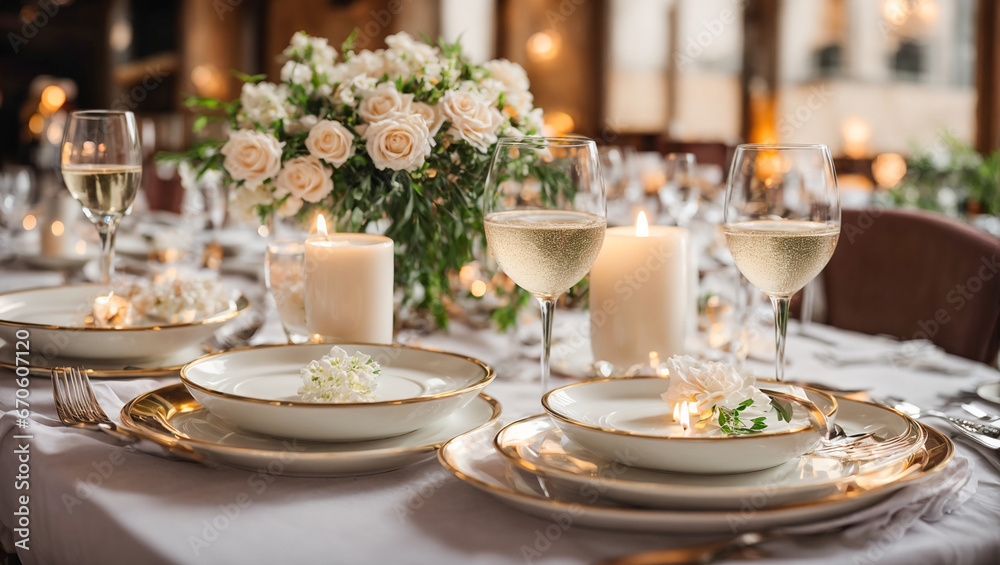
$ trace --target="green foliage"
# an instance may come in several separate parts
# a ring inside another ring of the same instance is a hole
[[[746,435],[758,433],[764,430],[767,426],[765,422],[766,417],[762,416],[745,421],[740,418],[740,413],[753,404],[753,399],[747,399],[739,404],[736,408],[730,409],[717,406],[713,406],[712,410],[714,415],[718,420],[721,431],[728,435]]]
[[[907,172],[899,185],[893,188],[890,194],[895,205],[945,212],[973,212],[1000,214],[1000,150],[984,158],[971,146],[944,132],[942,136],[943,146],[933,151],[917,153],[907,160]],[[955,192],[959,206],[958,210],[944,209],[939,195],[942,188],[947,188]]]
[[[412,172],[376,169],[362,142],[355,138],[356,154],[332,172],[333,191],[319,203],[305,203],[296,218],[302,223],[309,223],[318,211],[331,215],[338,231],[363,232],[376,222],[389,219],[385,234],[395,241],[395,284],[403,290],[405,304],[429,311],[441,327],[448,322],[447,303],[454,295],[449,276],[483,253],[483,198],[485,178],[493,151],[480,151],[467,143],[454,141],[446,135],[449,125],[446,121],[434,137],[435,144],[424,165]],[[305,85],[287,83],[287,104],[296,110],[290,120],[261,125],[242,111],[240,99],[227,102],[191,95],[184,104],[200,114],[193,125],[196,132],[203,130],[212,120],[225,120],[231,129],[252,129],[274,135],[283,144],[282,161],[309,154],[304,144],[308,133],[291,122],[305,116],[338,121],[357,135],[357,127],[363,123],[355,106],[344,104],[338,97],[310,94]],[[440,58],[447,61],[458,73],[432,80],[420,72],[395,80],[398,91],[414,95],[414,101],[433,104],[460,82],[481,79],[487,71],[466,61],[459,44],[439,40]],[[220,170],[235,191],[242,190],[242,181],[234,182],[225,171],[221,151],[225,139],[207,139],[178,154],[158,153],[158,161],[188,161],[201,174],[208,170]],[[545,199],[573,189],[567,173],[538,166],[538,156],[529,152],[524,158],[519,175],[538,178]],[[514,325],[518,309],[529,302],[529,295],[518,287],[502,296],[507,300],[492,316],[501,330]],[[256,211],[263,222],[281,206],[287,196],[257,207]],[[340,83],[331,84],[323,69],[314,68],[312,88],[329,85],[335,93]],[[350,61],[354,56],[357,29],[341,45],[343,60]],[[248,75],[233,71],[244,82],[256,83],[266,78],[262,75]],[[295,57],[311,58],[312,44]],[[270,181],[264,185],[270,191]]]

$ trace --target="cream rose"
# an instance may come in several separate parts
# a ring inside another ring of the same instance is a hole
[[[699,412],[703,414],[712,410],[714,406],[731,409],[737,408],[741,402],[751,398],[754,402],[752,408],[759,410],[766,409],[770,401],[766,394],[755,387],[755,376],[741,373],[730,365],[720,362],[707,362],[703,363],[692,357],[675,355],[667,361],[670,372],[669,387],[662,397],[672,409],[678,403],[684,401],[692,401],[697,403]]]
[[[225,156],[224,165],[232,178],[238,181],[242,180],[249,187],[254,187],[275,176],[281,168],[281,159],[283,143],[279,143],[275,137],[271,135],[249,130],[238,130],[231,133],[228,140],[221,149],[221,153]]]
[[[432,105],[421,102],[413,102],[411,108],[414,112],[424,118],[429,130],[431,136],[436,135],[444,120],[444,116],[439,105]]]
[[[309,132],[305,144],[311,155],[323,160],[334,167],[339,167],[355,154],[354,138],[353,133],[339,122],[330,120],[320,120]]]
[[[447,133],[454,139],[465,141],[482,152],[486,152],[490,146],[497,141],[497,130],[503,121],[502,115],[481,95],[475,92],[467,91],[449,91],[442,98],[440,104],[444,118],[452,124]]]
[[[294,197],[313,203],[317,203],[329,194],[333,190],[332,171],[316,157],[311,155],[292,159],[286,162],[276,177],[276,186],[279,194],[287,193]]]
[[[370,125],[365,132],[366,149],[374,164],[380,171],[385,169],[413,171],[421,166],[430,154],[434,141],[423,117],[417,114],[410,114],[405,116],[381,121]]]
[[[301,209],[304,203],[302,199],[291,195],[287,197],[277,210],[278,217],[287,218],[296,215]]]
[[[365,93],[358,108],[359,115],[368,123],[373,123],[411,112],[411,104],[413,100],[413,95],[399,93],[394,82],[385,82],[380,84],[374,89]]]

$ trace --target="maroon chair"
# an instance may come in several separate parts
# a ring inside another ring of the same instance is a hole
[[[842,230],[836,251],[824,272],[829,324],[840,328],[871,334],[887,334],[903,339],[928,339],[950,353],[989,364],[995,364],[1000,346],[1000,241],[967,225],[938,214],[890,209],[872,208],[860,210],[844,210]]]

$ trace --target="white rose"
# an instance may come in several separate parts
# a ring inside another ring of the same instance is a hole
[[[467,91],[448,91],[439,102],[446,120],[452,123],[447,133],[455,140],[464,140],[482,152],[486,152],[490,146],[497,141],[496,133],[504,118],[497,109],[491,106],[487,100],[479,93]]]
[[[490,74],[495,79],[506,85],[508,89],[513,90],[527,91],[530,86],[529,80],[526,72],[524,68],[518,64],[504,59],[498,59],[483,64],[483,66]]]
[[[282,119],[288,119],[295,109],[288,101],[289,92],[287,86],[265,82],[255,83],[243,83],[240,99],[241,105],[241,121],[245,127],[252,127],[255,122],[266,128],[270,127],[275,122]]]
[[[308,202],[317,203],[329,194],[333,190],[332,170],[325,166],[317,157],[311,155],[291,159],[284,164],[276,179],[276,188],[279,193],[287,193]]]
[[[755,377],[751,374],[742,374],[730,365],[720,362],[708,362],[702,363],[693,357],[676,355],[667,360],[670,370],[669,389],[661,396],[671,408],[678,403],[684,401],[697,402],[698,412],[703,414],[711,411],[714,406],[722,408],[734,409],[747,399],[754,400],[754,408],[765,409],[769,403],[768,396],[755,387]]]
[[[413,102],[411,106],[413,112],[423,117],[427,124],[431,136],[436,135],[440,128],[444,120],[444,115],[439,105],[432,105],[421,102]]]
[[[233,179],[244,181],[245,185],[253,187],[261,184],[266,180],[275,176],[281,168],[281,160],[283,143],[279,143],[275,137],[271,135],[249,130],[238,130],[232,133],[220,152],[225,156],[224,163],[225,168]]]
[[[367,123],[373,123],[397,116],[410,113],[413,95],[399,93],[394,82],[386,82],[379,84],[376,88],[365,93],[358,107],[358,113]]]
[[[370,124],[364,135],[367,151],[376,167],[381,170],[387,169],[412,171],[422,166],[431,151],[434,141],[423,117],[417,114],[411,114]]]
[[[334,167],[339,167],[355,154],[354,137],[353,133],[339,122],[328,120],[321,120],[309,132],[305,144],[311,155],[323,160]]]
[[[513,118],[525,115],[532,110],[533,100],[533,96],[529,91],[523,90],[520,91],[512,90],[504,93],[504,105],[502,109],[502,113],[507,116]]]

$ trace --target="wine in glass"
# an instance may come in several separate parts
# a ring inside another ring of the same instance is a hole
[[[114,244],[115,232],[122,218],[130,212],[141,180],[141,151],[136,121],[132,112],[109,110],[74,111],[67,122],[61,152],[61,169],[64,180],[72,196],[82,204],[85,215],[97,226],[101,241],[101,260],[102,282],[110,285],[113,275]]]
[[[727,186],[724,229],[728,247],[738,268],[751,283],[770,297],[775,313],[776,359],[776,380],[783,380],[785,340],[790,298],[821,272],[833,254],[840,234],[841,210],[834,166],[829,149],[824,145],[782,145],[748,144],[737,147]]]
[[[602,247],[606,226],[606,200],[596,144],[592,140],[572,137],[562,138],[521,137],[501,139],[497,144],[486,180],[484,199],[484,220],[487,243],[502,270],[516,283],[536,297],[541,307],[543,333],[541,363],[543,395],[548,389],[552,318],[557,298],[586,275]]]

